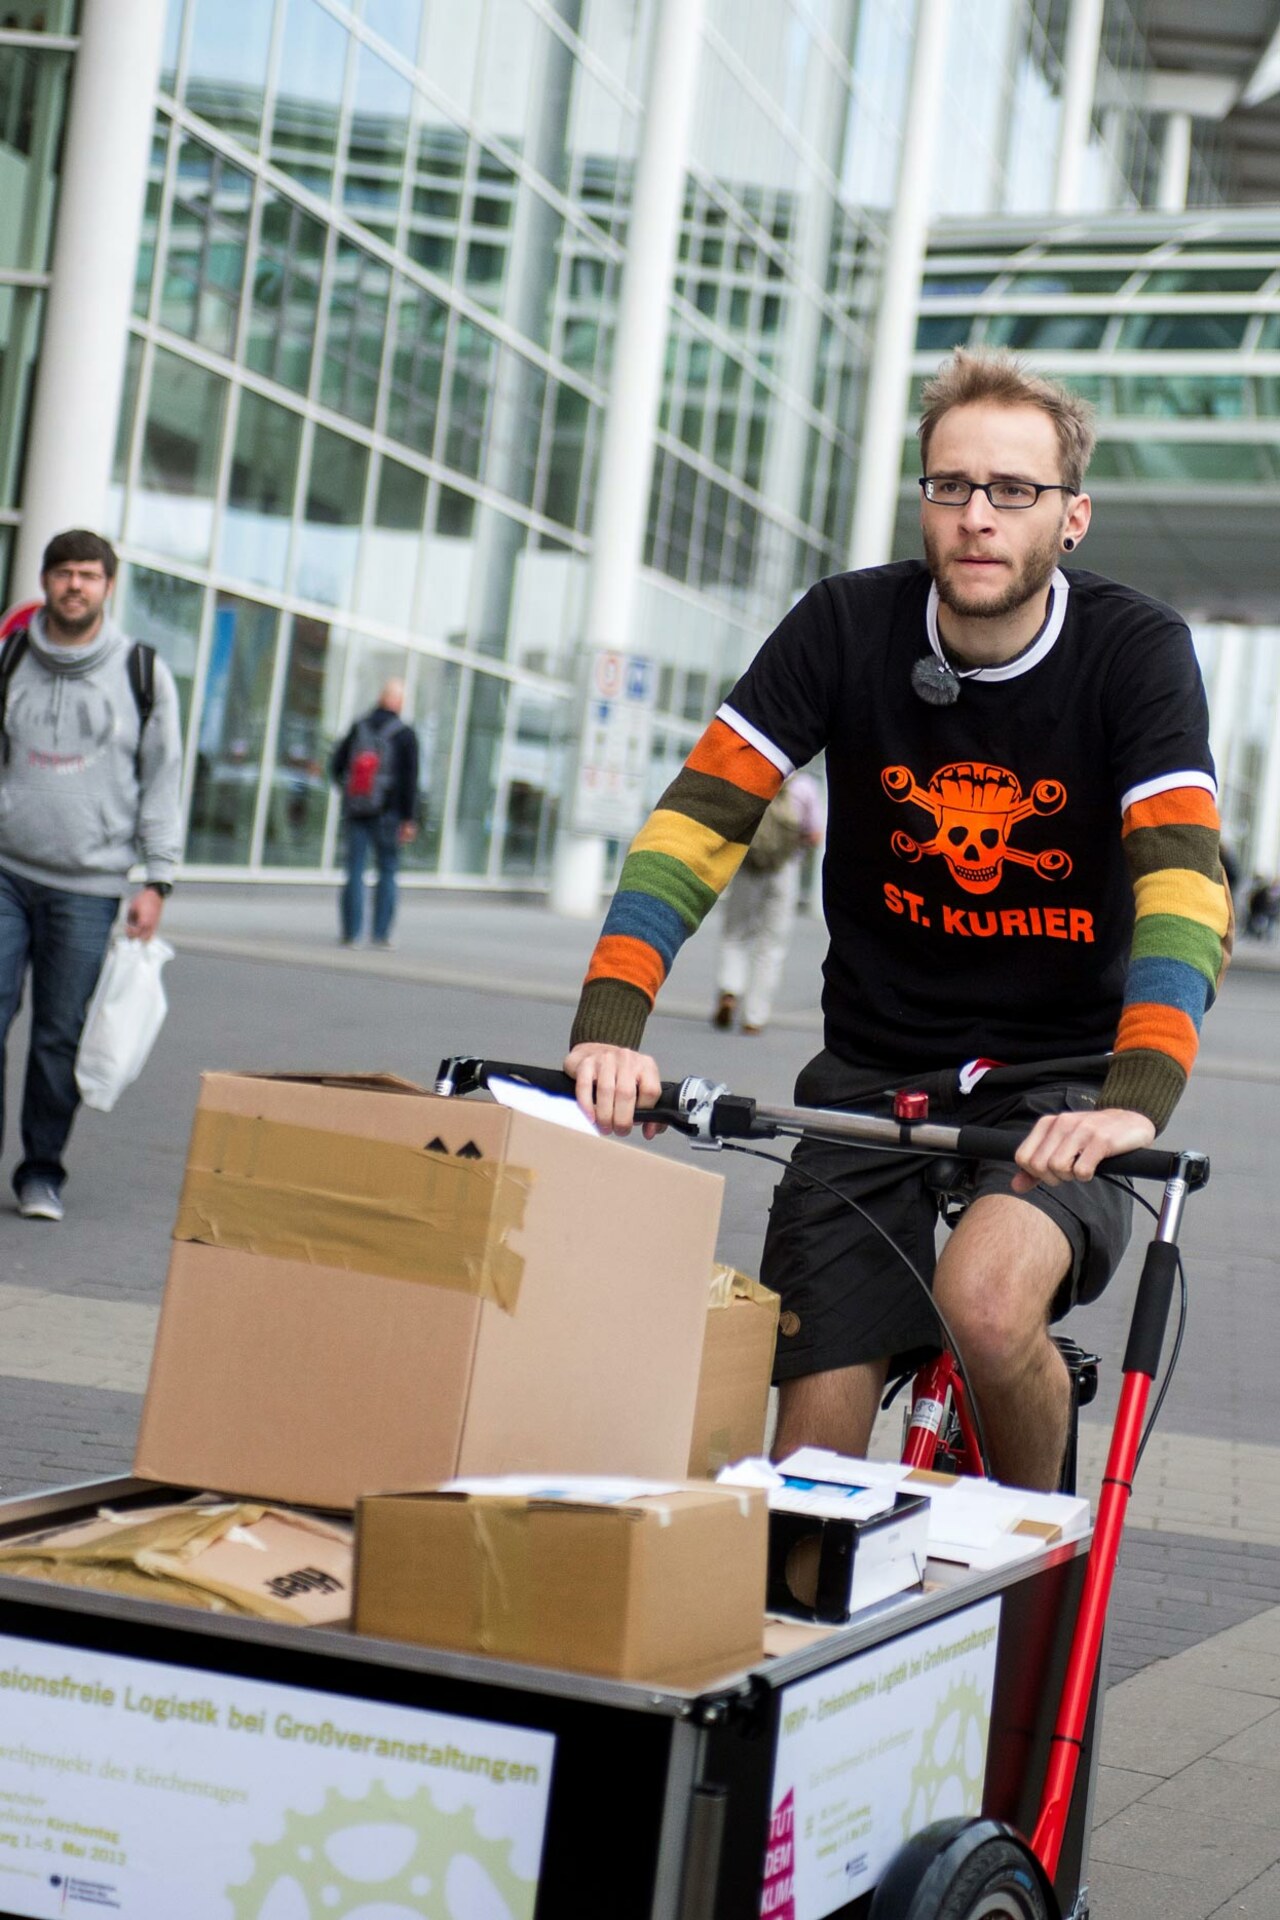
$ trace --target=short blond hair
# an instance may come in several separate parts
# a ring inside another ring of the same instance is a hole
[[[1095,442],[1094,411],[1090,404],[1057,381],[1030,372],[1016,356],[998,349],[973,351],[958,347],[924,386],[918,431],[923,468],[927,472],[930,437],[945,414],[960,406],[984,404],[1006,407],[1035,406],[1050,415],[1059,443],[1063,483],[1073,491],[1080,492]]]

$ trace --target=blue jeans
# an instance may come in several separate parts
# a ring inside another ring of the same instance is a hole
[[[97,983],[120,900],[53,888],[0,869],[0,1134],[3,1130],[4,1053],[10,1027],[20,1005],[25,974],[30,966],[32,986],[31,1032],[21,1116],[24,1158],[14,1174],[15,1190],[32,1175],[47,1178],[60,1188],[66,1176],[62,1157],[79,1101],[73,1066],[88,1004]]]
[[[340,898],[342,938],[348,941],[359,940],[363,926],[365,865],[372,852],[377,867],[372,939],[383,943],[389,938],[397,903],[397,874],[400,856],[399,819],[395,814],[387,813],[370,820],[348,819],[346,823],[347,878]]]

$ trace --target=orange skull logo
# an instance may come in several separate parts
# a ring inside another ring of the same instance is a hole
[[[1072,861],[1064,850],[1047,850],[1033,855],[1008,845],[1011,828],[1032,814],[1047,815],[1058,812],[1066,802],[1066,791],[1060,781],[1039,780],[1026,798],[1017,779],[1009,770],[984,762],[948,764],[934,773],[926,790],[918,787],[909,768],[899,765],[884,769],[880,778],[888,796],[899,803],[913,802],[933,817],[936,830],[932,840],[921,842],[900,831],[894,833],[891,845],[898,856],[914,863],[927,854],[941,854],[958,885],[970,893],[989,893],[999,885],[1005,860],[1032,868],[1045,880],[1059,880],[1071,873]]]

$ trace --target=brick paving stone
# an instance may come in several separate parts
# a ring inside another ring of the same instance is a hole
[[[1196,1813],[1184,1808],[1172,1809],[1154,1805],[1150,1798],[1135,1802],[1093,1831],[1090,1860],[1143,1869],[1197,1884],[1210,1899],[1206,1913],[1275,1864],[1277,1847],[1275,1829],[1225,1817],[1219,1813]]]
[[[1207,1920],[1275,1920],[1275,1916],[1280,1913],[1280,1865],[1269,1869],[1246,1887],[1239,1890],[1209,1916]],[[1091,1920],[1106,1920],[1100,1909]]]

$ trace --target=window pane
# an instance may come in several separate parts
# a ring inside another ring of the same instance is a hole
[[[438,871],[445,806],[461,673],[457,664],[419,655],[412,665],[413,679],[406,719],[414,726],[419,745],[419,833],[402,850],[402,865],[420,871]]]
[[[424,634],[432,640],[462,646],[466,640],[469,601],[475,554],[473,533],[476,517],[475,501],[443,486],[438,493],[435,528],[424,543],[423,567],[426,590],[421,601]]]
[[[302,394],[308,388],[317,322],[320,281],[326,230],[322,224],[276,193],[264,189],[259,245],[255,267],[245,359],[250,368]]]
[[[410,201],[406,249],[415,261],[445,278],[451,274],[461,210],[461,191],[467,151],[467,137],[460,129],[447,122],[426,123],[419,129],[413,188]]]
[[[318,865],[321,856],[329,802],[328,760],[338,733],[338,707],[344,675],[346,647],[342,634],[327,623],[297,615],[293,622],[263,845],[263,864],[278,866]]]
[[[1271,473],[1261,448],[1243,443],[1171,442],[1138,440],[1129,445],[1135,471],[1140,478],[1169,482],[1192,481],[1232,486],[1271,482]]]
[[[569,528],[579,526],[578,505],[591,403],[574,389],[562,385],[557,388],[542,510],[546,517]]]
[[[125,570],[121,624],[129,635],[155,647],[174,675],[179,697],[182,731],[185,738],[195,671],[204,589],[196,583],[134,565]]]
[[[316,428],[305,508],[305,523],[300,533],[296,590],[301,596],[337,606],[350,606],[353,592],[368,461],[368,449],[326,428]]]
[[[458,872],[482,875],[487,869],[496,794],[496,780],[509,689],[507,683],[484,673],[472,677],[471,695],[457,803],[455,860]]]
[[[173,93],[176,89],[177,68],[181,39],[185,0],[168,0],[161,64],[160,85],[165,92]]]
[[[289,0],[271,140],[271,157],[281,169],[319,194],[328,194],[332,185],[349,37],[346,29],[313,0]]]
[[[1132,315],[1122,322],[1119,346],[1152,350],[1229,350],[1240,346],[1249,318],[1247,314],[1164,314],[1160,315]]]
[[[302,424],[300,416],[253,393],[242,390],[221,541],[221,566],[229,574],[265,586],[284,587]]]
[[[194,12],[185,85],[187,107],[254,150],[258,146],[272,21],[272,7],[261,0],[190,0]]]
[[[155,352],[139,473],[131,496],[127,537],[136,544],[191,561],[209,559],[214,497],[228,384],[213,373],[159,349]]]
[[[275,610],[228,594],[217,595],[211,645],[201,708],[186,856],[194,864],[242,864],[248,857],[261,768],[260,764],[274,659],[278,616]]]
[[[986,339],[990,343],[1017,348],[1093,349],[1100,345],[1108,320],[1106,315],[1063,314],[1059,315],[1002,315],[990,317],[987,322]]]
[[[363,18],[369,27],[407,59],[416,61],[422,10],[422,0],[363,0]]]
[[[920,353],[950,353],[951,348],[961,348],[973,328],[973,315],[969,313],[925,313],[915,324],[915,352]]]
[[[448,308],[427,292],[401,281],[397,290],[396,332],[387,408],[386,432],[424,456],[432,452],[437,415]]]
[[[487,431],[496,342],[468,320],[458,319],[455,337],[455,361],[447,419],[444,458],[447,465],[470,477],[478,477]]]
[[[1152,272],[1136,290],[1142,293],[1156,293],[1181,292],[1215,294],[1257,291],[1271,275],[1270,265],[1238,269],[1164,269]]]
[[[425,515],[427,485],[426,476],[384,457],[378,479],[374,526],[366,531],[359,601],[360,610],[371,617],[404,627],[411,623],[414,605],[414,590]]]
[[[48,267],[53,207],[56,195],[70,61],[68,55],[7,45],[0,47],[0,167],[5,188],[0,197],[0,267],[42,270]]]
[[[1195,418],[1239,418],[1248,415],[1246,381],[1241,377],[1200,375],[1194,376],[1116,376],[1117,410],[1122,415]]]
[[[158,115],[153,135],[138,252],[135,270],[134,313],[145,317],[149,311],[154,270],[157,235],[165,169],[167,162],[170,123],[164,116]]]
[[[0,505],[15,506],[20,485],[34,366],[38,348],[45,295],[38,289],[0,286]]]
[[[377,403],[380,367],[387,324],[390,272],[379,260],[347,241],[338,242],[329,307],[321,385],[321,401],[367,427],[373,424]]]
[[[353,216],[390,243],[395,237],[407,151],[409,118],[412,93],[411,85],[366,46],[359,50],[343,192],[344,204]]]
[[[108,489],[107,522],[104,530],[107,538],[118,539],[123,523],[124,490],[131,448],[142,356],[142,340],[131,334],[127,343],[119,413],[111,479]]]
[[[201,143],[186,138],[179,151],[162,288],[160,318],[164,325],[218,352],[230,353],[234,346],[245,260],[246,241],[253,179]]]

